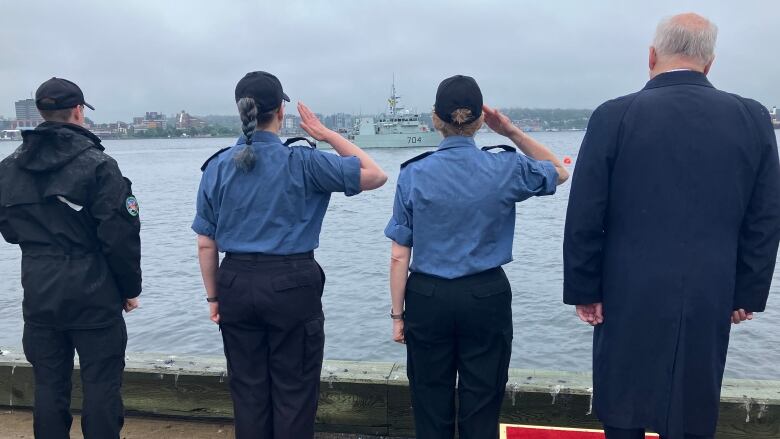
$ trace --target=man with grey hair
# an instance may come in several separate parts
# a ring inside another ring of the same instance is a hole
[[[775,135],[766,109],[757,102],[715,89],[706,77],[713,62],[717,28],[705,18],[695,14],[681,14],[662,21],[649,54],[650,80],[641,91],[603,103],[593,114],[576,163],[567,214],[564,244],[564,303],[575,305],[579,318],[595,327],[593,345],[594,410],[604,424],[608,438],[644,438],[645,427],[657,431],[664,438],[712,438],[716,432],[721,384],[729,340],[730,325],[754,318],[752,313],[764,311],[775,265],[780,237],[780,165]]]

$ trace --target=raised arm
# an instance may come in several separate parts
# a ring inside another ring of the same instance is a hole
[[[554,166],[558,174],[557,184],[560,185],[569,179],[569,173],[554,153],[546,146],[529,136],[518,127],[512,124],[508,117],[497,110],[484,105],[483,112],[486,124],[495,132],[508,138],[526,155],[536,160],[550,161]]]
[[[371,157],[361,149],[337,133],[325,127],[306,105],[300,102],[298,104],[298,110],[301,117],[301,127],[312,137],[317,140],[328,142],[340,156],[356,156],[360,161],[360,190],[371,190],[376,189],[384,185],[387,180],[387,175]]]

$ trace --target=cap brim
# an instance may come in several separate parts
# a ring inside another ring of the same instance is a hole
[[[94,111],[96,109],[93,106],[85,102],[84,101],[84,106],[88,107],[89,108]]]
[[[282,95],[283,100],[289,102],[290,102],[290,99],[287,94],[283,92]]]

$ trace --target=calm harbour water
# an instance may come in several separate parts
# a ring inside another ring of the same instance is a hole
[[[162,139],[105,141],[106,151],[116,158],[124,174],[131,179],[141,207],[144,287],[140,308],[126,316],[129,336],[128,351],[217,355],[223,352],[218,328],[210,322],[198,267],[194,232],[190,230],[201,163],[217,149],[232,144],[232,139]],[[350,198],[334,193],[324,224],[316,257],[327,273],[324,300],[326,320],[326,359],[405,361],[404,347],[391,341],[390,305],[387,279],[390,243],[382,234],[391,211],[399,164],[427,149],[392,149],[368,151],[391,176],[385,187]],[[590,370],[591,328],[579,321],[572,308],[561,303],[562,276],[561,257],[562,234],[569,189],[568,182],[554,196],[528,200],[519,204],[512,262],[504,267],[513,287],[514,341],[512,367],[583,371]],[[757,315],[757,320],[733,327],[726,373],[730,377],[780,380],[780,270],[776,269],[767,312]],[[0,347],[5,350],[20,351],[22,328],[20,270],[20,251],[0,239]],[[575,161],[583,132],[532,133],[561,156],[569,154]],[[480,145],[507,143],[502,137],[490,133],[477,136]],[[0,142],[0,160],[13,151],[17,142]]]

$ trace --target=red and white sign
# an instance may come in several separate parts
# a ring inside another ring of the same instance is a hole
[[[578,429],[574,428],[562,428],[539,426],[521,425],[501,424],[500,429],[501,434],[500,439],[604,439],[605,437],[603,430]],[[657,434],[648,433],[645,438],[659,438]]]

